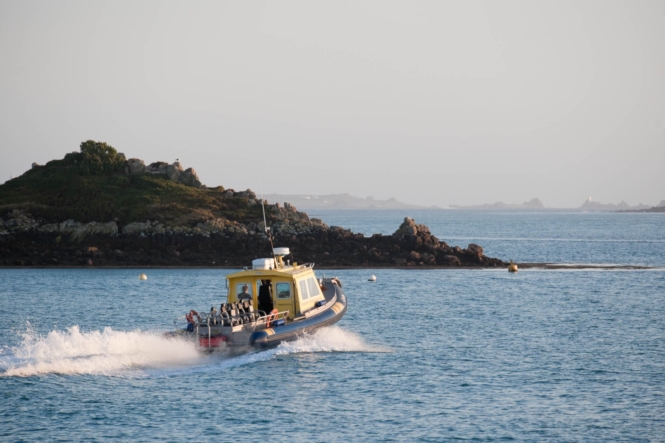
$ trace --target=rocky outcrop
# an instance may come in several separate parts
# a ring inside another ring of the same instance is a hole
[[[184,170],[181,163],[177,161],[172,164],[164,162],[155,162],[145,166],[144,161],[136,158],[128,159],[125,168],[125,173],[129,175],[145,174],[165,175],[171,180],[190,186],[197,188],[203,187],[195,170],[191,168]]]
[[[270,255],[269,243],[262,220],[241,222],[224,218],[213,218],[177,227],[158,220],[135,221],[119,227],[116,221],[81,223],[71,220],[60,222],[49,222],[33,218],[29,213],[16,209],[0,217],[0,266],[91,266],[127,266],[246,266],[253,258]],[[471,243],[466,249],[451,246],[433,236],[427,226],[416,224],[414,220],[406,218],[393,235],[384,236],[379,234],[367,237],[340,227],[329,227],[319,219],[307,217],[292,205],[266,205],[267,217],[274,237],[273,244],[289,246],[293,255],[287,259],[299,262],[315,262],[322,267],[452,267],[460,266],[485,267],[505,266],[502,261],[484,256],[482,247]],[[248,202],[257,196],[250,190],[237,192],[231,190],[235,196],[242,196]]]
[[[419,233],[425,235],[430,235],[430,231],[428,227],[424,225],[420,224],[421,225],[416,224],[414,220],[408,217],[405,217],[404,221],[397,230],[393,233],[393,237],[400,240],[408,236],[417,236]]]
[[[131,175],[135,175],[144,173],[146,168],[144,161],[136,158],[128,159],[125,169],[125,173]]]

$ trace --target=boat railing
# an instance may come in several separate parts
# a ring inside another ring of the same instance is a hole
[[[263,311],[254,311],[250,313],[240,313],[234,316],[229,315],[227,312],[207,313],[200,314],[201,320],[196,322],[195,326],[198,334],[200,327],[206,327],[210,332],[210,327],[218,325],[229,326],[237,326],[245,324],[256,324],[272,322],[280,319],[287,320],[289,316],[289,310],[273,313],[266,313]],[[180,316],[173,320],[174,326],[177,328],[179,324],[188,323],[186,316]]]
[[[257,319],[257,322],[264,322],[266,323],[271,322],[271,323],[275,321],[276,320],[282,319],[286,321],[287,320],[289,315],[289,311],[288,310],[286,311],[282,311],[275,313],[266,314],[262,316]]]

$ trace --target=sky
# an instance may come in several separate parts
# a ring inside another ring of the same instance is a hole
[[[451,204],[519,203],[538,197],[548,207],[576,207],[589,197],[604,203],[657,204],[665,195],[665,1],[653,1],[341,1],[62,1],[0,0],[0,183],[26,172],[33,162],[43,164],[78,149],[83,140],[105,141],[130,158],[171,162],[179,157],[185,168],[193,166],[204,184],[273,194],[345,194],[445,207]]]

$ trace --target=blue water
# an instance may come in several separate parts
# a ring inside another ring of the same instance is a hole
[[[342,278],[350,309],[339,325],[274,349],[241,356],[199,355],[189,344],[162,338],[160,333],[172,327],[171,320],[192,308],[207,309],[224,298],[224,270],[147,270],[148,281],[138,281],[139,270],[72,270],[0,269],[0,313],[6,324],[0,335],[0,441],[306,441],[642,441],[665,441],[665,271],[661,270],[565,271],[525,270],[513,275],[501,270],[372,270],[378,282],[368,283],[368,270],[318,271]],[[433,213],[411,215],[451,244],[476,241],[502,259],[512,252],[517,260],[559,262],[617,263],[665,264],[663,233],[665,219],[642,214],[520,214],[444,213],[437,219]],[[406,214],[382,212],[319,213],[328,224],[347,226],[359,231],[392,233]],[[510,226],[521,228],[510,237]]]

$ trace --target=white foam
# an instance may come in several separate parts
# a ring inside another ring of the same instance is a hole
[[[22,334],[23,340],[20,345],[0,354],[0,376],[12,376],[25,377],[46,374],[59,374],[74,375],[85,374],[114,375],[139,373],[147,376],[160,377],[205,372],[215,372],[269,360],[277,356],[302,353],[329,352],[390,352],[389,349],[366,344],[358,335],[335,326],[321,329],[312,334],[306,334],[293,342],[283,343],[273,349],[231,357],[224,353],[206,355],[198,352],[193,342],[165,337],[158,333],[139,331],[124,332],[106,328],[102,331],[81,332],[78,326],[73,326],[64,331],[51,331],[45,336],[38,335],[30,330]]]
[[[337,326],[328,327],[316,330],[313,334],[305,334],[296,341],[283,343],[277,348],[277,355],[291,354],[296,353],[331,352],[390,352],[390,349],[378,346],[368,345],[357,335],[351,332],[345,330]]]
[[[39,336],[30,331],[23,334],[23,343],[0,357],[0,376],[20,376],[24,377],[45,374],[116,374],[121,370],[164,367],[172,367],[195,364],[204,358],[196,349],[194,343],[165,337],[158,333],[138,331],[124,332],[106,328],[102,331],[81,332],[78,326],[73,326],[64,331],[51,331],[45,336]]]

